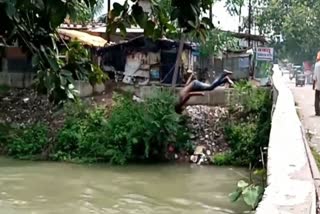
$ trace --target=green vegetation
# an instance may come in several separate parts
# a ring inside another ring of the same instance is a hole
[[[93,10],[97,4],[97,0],[73,0],[69,1],[55,0],[47,0],[49,1],[39,0],[35,1],[31,0],[4,0],[0,2],[0,17],[2,24],[0,27],[0,32],[5,44],[11,45],[16,42],[28,55],[32,57],[32,64],[35,71],[37,71],[36,82],[37,87],[41,92],[46,93],[51,101],[57,104],[67,99],[74,100],[77,96],[77,92],[74,87],[74,77],[78,70],[74,70],[74,67],[68,65],[68,63],[63,63],[59,56],[61,55],[58,43],[59,39],[57,29],[67,16],[76,19],[79,5],[87,10]],[[86,68],[87,70],[82,69],[81,72],[86,80],[92,69]]]
[[[230,165],[249,166],[250,174],[247,182],[242,180],[238,182],[236,191],[229,195],[231,201],[234,202],[242,198],[244,202],[254,210],[258,205],[262,198],[266,184],[266,148],[268,147],[271,124],[272,99],[270,90],[263,88],[254,88],[248,81],[239,81],[235,87],[235,93],[231,100],[230,115],[232,119],[226,125],[225,132],[230,148],[229,152],[216,155],[213,158],[213,162],[218,165]]]
[[[220,154],[213,157],[213,162],[219,165],[234,165],[247,166],[250,164],[259,166],[261,154],[261,150],[268,146],[270,129],[271,127],[271,112],[272,104],[271,93],[268,89],[258,88],[253,88],[252,85],[245,81],[237,83],[234,96],[237,98],[236,103],[242,104],[237,106],[235,103],[231,103],[230,114],[232,118],[225,126],[225,135],[230,147],[230,151],[223,154]]]
[[[48,144],[49,140],[48,135],[48,128],[44,125],[40,123],[38,123],[29,127],[17,128],[13,134],[10,138],[11,142],[9,141],[7,145],[7,151],[8,155],[18,159],[35,159],[39,157],[44,149]]]
[[[310,60],[313,61],[319,49],[318,36],[319,34],[316,20],[319,20],[320,16],[319,10],[320,4],[318,1],[298,0],[289,1],[285,0],[273,1],[275,0],[262,0],[261,2],[263,6],[259,15],[255,17],[260,32],[266,35],[271,35],[272,44],[278,53],[280,58],[289,60],[292,62],[299,64],[306,60]]]
[[[53,160],[57,160],[79,162],[110,162],[116,164],[124,164],[130,162],[137,162],[164,161],[168,160],[168,146],[173,147],[175,152],[192,150],[185,118],[179,115],[174,112],[174,96],[168,91],[159,91],[142,103],[137,103],[131,100],[131,97],[119,95],[114,98],[116,103],[111,112],[97,107],[90,107],[82,103],[71,103],[65,106],[66,119],[63,127],[59,130],[54,142],[50,142],[48,135],[48,127],[42,124],[36,124],[30,127],[13,129],[12,133],[8,135],[3,131],[2,140],[0,139],[6,149],[8,155],[20,159],[33,159],[49,149],[49,158]]]
[[[264,187],[258,185],[251,181],[248,183],[242,180],[240,180],[237,185],[237,187],[236,191],[230,194],[229,195],[230,200],[233,202],[234,202],[242,198],[245,203],[249,206],[250,206],[252,210],[256,209],[263,196],[264,191]]]

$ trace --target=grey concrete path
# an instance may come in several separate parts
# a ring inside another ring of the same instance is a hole
[[[311,144],[313,146],[317,149],[318,152],[320,152],[320,118],[319,116],[315,116],[314,103],[314,92],[311,85],[307,85],[303,87],[296,87],[295,84],[294,80],[290,81],[288,77],[289,76],[284,76],[283,78],[293,93],[295,101],[298,105],[297,109],[298,107],[299,114],[301,118],[302,123],[306,132],[308,132],[312,133]]]

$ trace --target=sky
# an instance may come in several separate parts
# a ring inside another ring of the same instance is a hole
[[[213,7],[213,11],[214,19],[213,23],[218,27],[223,30],[233,31],[237,31],[238,29],[238,17],[232,17],[225,8],[224,6],[225,4],[225,0],[221,0],[221,1],[216,2]],[[111,5],[115,2],[117,2],[121,4],[125,1],[123,0],[111,0]],[[107,0],[105,0],[104,4],[104,8],[103,11],[107,11]],[[246,8],[244,8],[243,11],[245,13],[247,12]],[[220,24],[217,23],[220,21]]]

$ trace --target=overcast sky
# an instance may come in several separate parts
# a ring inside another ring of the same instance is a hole
[[[223,30],[237,31],[238,29],[238,17],[234,17],[230,16],[224,6],[225,4],[225,0],[222,0],[214,4],[213,9],[214,21],[213,21],[215,25],[220,27]],[[119,2],[120,4],[124,2],[124,0],[111,0],[111,5],[115,2]],[[107,11],[107,0],[105,0],[104,9],[104,11]],[[243,10],[243,13],[247,13],[247,11],[245,7]],[[220,21],[220,25],[218,25],[218,21]]]

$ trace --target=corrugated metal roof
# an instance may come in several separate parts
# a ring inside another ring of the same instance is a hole
[[[83,32],[75,30],[63,29],[58,29],[58,33],[63,37],[66,37],[72,40],[76,40],[85,45],[87,45],[97,47],[103,47],[107,44],[107,40],[103,39],[102,37],[96,36]]]

